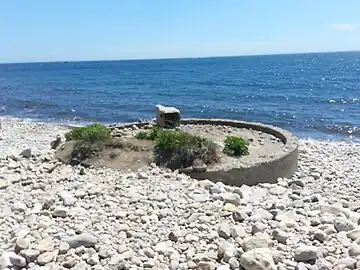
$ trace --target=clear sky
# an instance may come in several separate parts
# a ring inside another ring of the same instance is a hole
[[[93,60],[151,58],[194,57],[285,53],[298,52],[360,50],[360,0],[1,0],[0,5],[0,62],[22,62],[68,60]]]

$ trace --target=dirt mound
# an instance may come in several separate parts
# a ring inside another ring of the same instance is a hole
[[[135,138],[112,138],[104,143],[89,143],[78,141],[67,141],[57,148],[56,155],[59,159],[61,161],[67,164],[74,165],[80,164],[85,166],[104,167],[109,167],[117,169],[137,169],[150,164],[154,160],[153,153],[154,144],[152,141],[144,140],[139,140]]]

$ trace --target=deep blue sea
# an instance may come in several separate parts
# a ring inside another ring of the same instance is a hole
[[[0,64],[0,115],[18,117],[40,121],[52,121],[75,125],[98,121],[104,123],[118,123],[153,118],[156,104],[168,105],[178,107],[184,117],[226,118],[267,123],[287,129],[302,138],[307,137],[318,139],[360,139],[360,51],[346,53],[329,53],[259,56],[230,57],[187,59],[112,61],[11,64]]]

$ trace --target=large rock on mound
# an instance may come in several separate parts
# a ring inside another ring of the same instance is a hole
[[[174,128],[180,126],[180,112],[177,108],[171,107],[166,107],[161,105],[157,105],[156,108],[156,124],[161,127],[166,128]]]

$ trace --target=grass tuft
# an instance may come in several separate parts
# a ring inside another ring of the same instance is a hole
[[[157,164],[165,166],[172,169],[176,169],[189,167],[193,165],[195,161],[200,161],[204,164],[211,164],[219,161],[216,144],[210,140],[181,131],[165,130],[158,130],[154,149],[155,157],[155,161]]]
[[[110,131],[106,126],[96,123],[95,123],[88,126],[81,127],[77,127],[73,129],[65,134],[66,141],[76,140],[78,141],[82,141],[90,143],[99,142],[103,142],[107,140],[111,137],[110,135]]]
[[[240,156],[249,154],[248,148],[249,144],[246,140],[240,137],[230,136],[226,138],[224,142],[225,143],[224,152],[225,153],[232,156]]]
[[[158,136],[158,135],[161,130],[160,128],[156,127],[152,127],[150,131],[141,131],[135,134],[135,138],[142,140],[150,140],[154,141]]]

